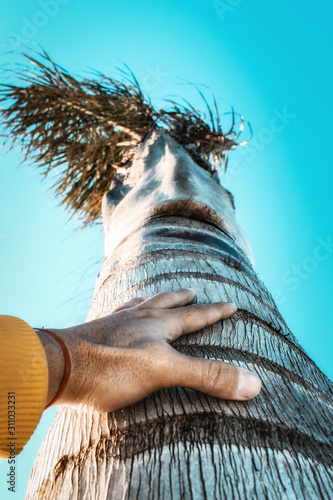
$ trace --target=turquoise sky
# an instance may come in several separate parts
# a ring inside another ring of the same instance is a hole
[[[257,272],[273,294],[288,325],[311,357],[327,375],[333,378],[332,306],[333,300],[332,273],[333,236],[332,223],[332,177],[330,140],[332,109],[332,2],[324,0],[317,6],[312,2],[278,0],[229,0],[223,1],[185,0],[119,0],[91,2],[80,0],[0,0],[1,54],[27,40],[40,43],[56,62],[77,74],[91,67],[116,77],[115,66],[127,63],[158,106],[163,96],[178,95],[188,98],[198,107],[204,107],[188,81],[206,86],[206,96],[215,93],[221,112],[229,112],[231,105],[251,122],[255,137],[248,146],[231,155],[229,169],[222,182],[235,196],[238,219],[254,250]],[[19,165],[19,151],[8,154],[4,149],[1,153],[0,186],[0,275],[1,313],[19,316],[34,326],[50,326],[59,328],[84,321],[92,296],[95,279],[103,260],[103,236],[101,227],[80,231],[76,219],[68,220],[68,216],[48,191],[48,186],[30,165]],[[4,460],[0,465],[0,483],[1,499],[21,499],[40,443],[55,414],[55,408],[44,413],[40,426],[18,460],[17,493],[5,495],[8,464]],[[2,64],[10,57],[2,55]]]

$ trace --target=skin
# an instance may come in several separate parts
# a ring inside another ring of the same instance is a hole
[[[259,378],[254,374],[246,370],[221,361],[194,358],[179,353],[169,344],[182,335],[197,331],[218,321],[231,317],[237,310],[236,305],[223,302],[211,304],[191,304],[196,294],[193,289],[182,289],[176,292],[162,292],[146,300],[142,298],[132,299],[108,316],[70,328],[60,329],[52,329],[65,343],[68,349],[71,361],[71,371],[68,383],[62,395],[55,404],[76,406],[90,411],[107,412],[114,411],[135,403],[157,390],[174,386],[187,387],[207,394],[214,397],[235,400],[249,400],[259,393],[261,386]],[[44,347],[49,367],[49,388],[47,404],[56,396],[65,370],[65,362],[62,349],[57,341],[48,333],[40,331],[38,335]]]

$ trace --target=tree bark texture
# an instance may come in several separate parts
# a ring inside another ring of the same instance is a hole
[[[218,400],[197,392],[179,387],[157,392],[137,404],[111,414],[84,413],[75,409],[61,408],[44,440],[36,460],[26,492],[26,499],[131,499],[167,500],[260,499],[333,499],[332,440],[332,384],[306,354],[286,325],[266,287],[258,278],[246,253],[231,237],[212,224],[175,215],[152,219],[123,239],[105,263],[97,279],[93,300],[87,320],[103,317],[134,296],[151,296],[158,292],[190,287],[197,289],[197,302],[229,301],[237,303],[238,311],[235,316],[177,340],[174,345],[180,352],[194,356],[219,359],[245,367],[257,373],[262,381],[262,391],[254,400],[244,402]],[[143,232],[150,237],[142,238]]]

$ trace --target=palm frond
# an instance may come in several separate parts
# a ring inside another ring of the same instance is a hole
[[[7,131],[7,137],[12,140],[12,144],[19,143],[25,152],[25,159],[30,158],[41,167],[43,174],[47,175],[55,169],[58,173],[54,187],[56,195],[60,195],[61,203],[84,216],[86,224],[95,221],[100,214],[100,199],[108,188],[117,168],[122,167],[129,162],[133,149],[155,125],[153,107],[145,99],[138,84],[124,83],[107,77],[99,73],[95,79],[77,79],[55,64],[44,51],[36,57],[29,54],[24,54],[30,65],[20,69],[18,76],[25,82],[25,86],[2,84],[0,88],[0,102],[10,104],[1,111]]]
[[[63,68],[51,60],[45,50],[21,53],[28,62],[10,70],[22,84],[0,84],[0,102],[5,105],[0,111],[6,130],[4,135],[11,145],[18,143],[25,153],[24,159],[30,159],[40,167],[43,175],[56,174],[53,189],[63,205],[82,216],[84,226],[94,222],[100,217],[100,202],[118,168],[128,166],[136,148],[150,131],[160,128],[166,129],[203,167],[209,170],[219,169],[223,163],[226,169],[228,152],[236,147],[239,134],[235,130],[234,113],[232,126],[227,133],[223,133],[217,106],[214,98],[214,113],[202,92],[198,90],[207,107],[210,123],[206,121],[204,115],[187,102],[183,105],[169,100],[167,106],[156,112],[148,97],[144,95],[137,80],[128,67],[124,70],[119,70],[123,80],[116,80],[96,71],[91,78],[78,78],[71,75]]]

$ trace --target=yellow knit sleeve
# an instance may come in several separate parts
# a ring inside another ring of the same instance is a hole
[[[45,353],[37,334],[25,321],[12,316],[0,315],[0,442],[0,458],[13,458],[20,453],[32,435],[38,424],[46,405],[48,386],[48,368]]]

